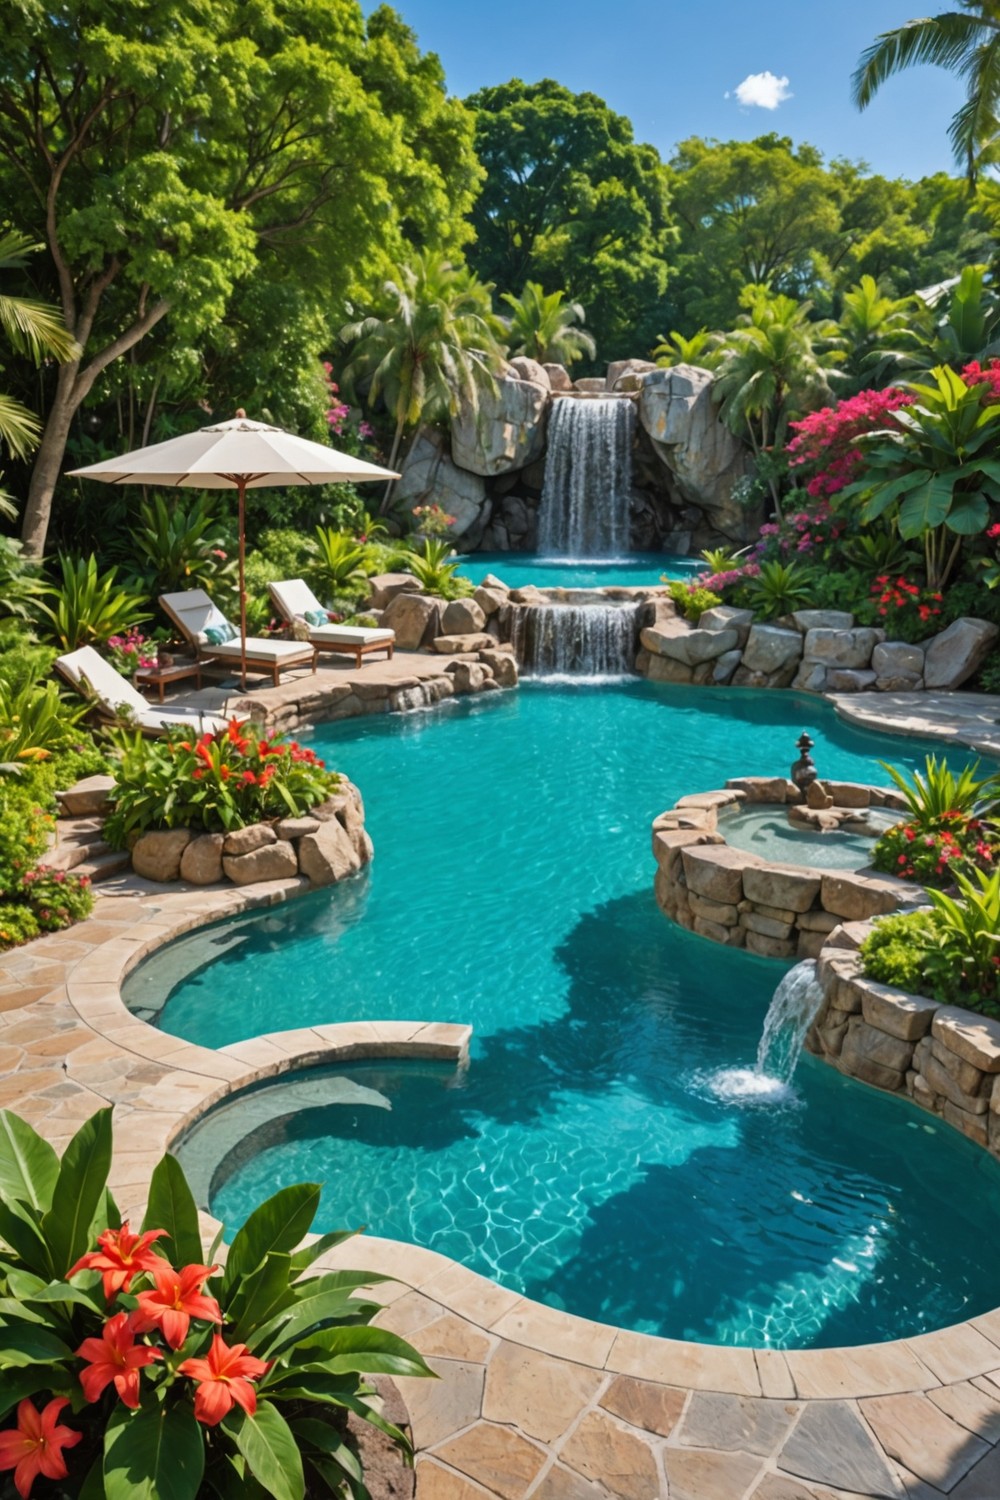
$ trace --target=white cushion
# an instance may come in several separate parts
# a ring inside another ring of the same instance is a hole
[[[304,617],[308,612],[321,611],[325,613],[325,609],[306,582],[300,578],[269,583],[269,591],[280,613],[289,623],[297,616]]]
[[[248,660],[273,662],[311,659],[311,651],[298,642],[294,642],[248,637],[246,641],[246,653]],[[214,658],[241,659],[241,646],[239,638],[223,645],[204,647],[204,653]]]
[[[391,629],[352,627],[331,624],[326,626],[310,627],[309,639],[319,644],[323,643],[357,645],[381,643],[386,645],[395,641],[395,633]]]

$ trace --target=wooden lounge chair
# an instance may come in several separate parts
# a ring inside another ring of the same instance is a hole
[[[391,629],[352,627],[326,621],[327,612],[317,599],[310,587],[301,579],[293,579],[269,584],[269,590],[276,608],[285,621],[294,627],[306,627],[308,631],[306,638],[318,651],[353,655],[359,669],[365,655],[384,652],[392,659],[396,636]],[[319,623],[320,616],[326,623]]]
[[[241,648],[239,634],[203,589],[194,589],[159,596],[159,604],[195,650],[200,660],[222,662],[238,670],[241,662]],[[310,664],[316,671],[317,653],[316,648],[307,642],[288,641],[249,637],[246,641],[246,663],[249,670],[271,674],[275,687],[279,684],[279,672],[292,666]]]
[[[56,659],[54,665],[67,682],[96,705],[106,718],[121,718],[123,709],[127,717],[146,733],[161,734],[169,727],[178,724],[201,733],[224,729],[228,721],[223,717],[191,707],[151,705],[134,686],[91,646],[85,646]]]

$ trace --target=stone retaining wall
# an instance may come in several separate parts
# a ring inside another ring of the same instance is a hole
[[[364,808],[360,790],[343,776],[336,792],[306,815],[253,824],[227,833],[197,833],[187,828],[155,830],[143,834],[130,849],[133,868],[138,875],[157,882],[183,881],[195,885],[213,885],[225,880],[243,886],[302,876],[316,885],[328,885],[355,873],[372,858],[373,846],[364,826]]]
[[[864,919],[925,900],[921,888],[869,871],[828,870],[770,862],[726,843],[720,811],[735,804],[751,804],[785,812],[790,806],[798,808],[803,822],[813,811],[818,827],[824,812],[807,807],[801,792],[787,779],[751,777],[727,781],[726,789],[685,796],[653,821],[652,836],[657,868],[654,888],[658,906],[668,918],[713,941],[768,957],[805,959],[818,956],[829,934],[843,922]],[[868,807],[901,807],[898,792],[863,784],[823,781],[816,802],[829,800],[830,808],[856,811]]]
[[[642,631],[637,670],[652,681],[797,689],[813,692],[851,693],[864,691],[909,692],[924,689],[955,689],[977,673],[1000,637],[1000,626],[974,618],[961,618],[920,645],[887,640],[885,630],[856,625],[851,613],[831,610],[799,610],[773,623],[756,623],[753,611],[721,605],[704,612],[695,627],[678,616],[669,600],[655,605],[656,619]]]
[[[825,998],[807,1037],[806,1047],[843,1073],[882,1090],[905,1095],[1000,1158],[1000,1022],[883,984],[864,976],[857,948],[872,929],[868,922],[838,928],[817,959],[817,973]]]

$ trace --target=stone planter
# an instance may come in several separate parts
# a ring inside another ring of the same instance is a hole
[[[308,814],[250,825],[227,833],[197,833],[187,828],[153,830],[141,836],[131,848],[132,867],[137,875],[158,882],[184,881],[198,886],[228,881],[240,886],[300,876],[317,885],[330,884],[357,872],[372,857],[372,843],[365,829],[363,803],[359,789],[343,777],[336,793]]]
[[[820,828],[822,817],[867,807],[898,807],[903,804],[895,791],[861,784],[823,781],[823,793],[812,800],[830,804],[820,809],[807,806],[800,791],[787,779],[753,777],[729,780],[725,789],[685,796],[654,820],[652,833],[657,869],[654,888],[658,906],[668,918],[710,940],[771,958],[817,958],[829,934],[843,922],[860,920],[924,901],[922,888],[870,871],[833,870],[770,862],[726,843],[720,811],[737,803],[772,808],[783,815],[792,806],[804,822],[812,816]]]

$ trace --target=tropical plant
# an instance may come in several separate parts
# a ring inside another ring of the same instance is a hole
[[[581,326],[586,320],[583,306],[578,302],[566,300],[566,292],[559,290],[546,295],[541,284],[528,280],[519,296],[506,291],[500,298],[511,310],[507,338],[512,356],[523,355],[542,363],[558,363],[568,366],[585,357],[592,359],[596,356],[596,342]]]
[[[853,97],[858,109],[865,109],[883,84],[893,75],[909,67],[931,64],[959,73],[966,85],[966,100],[953,117],[948,133],[957,160],[964,163],[970,184],[975,182],[981,166],[994,160],[995,139],[1000,131],[1000,21],[994,0],[960,0],[961,9],[911,21],[880,36],[862,55],[853,79]]]
[[[41,931],[55,931],[83,918],[92,910],[93,899],[88,877],[48,868],[39,863],[46,853],[54,821],[41,805],[30,776],[10,775],[11,769],[18,769],[26,762],[14,762],[0,771],[0,949],[32,939]],[[7,1239],[6,1231],[0,1227],[0,1238]]]
[[[186,827],[208,832],[228,831],[270,818],[301,815],[329,798],[341,780],[313,751],[278,735],[267,739],[255,726],[234,720],[223,730],[188,739],[179,726],[153,742],[126,728],[108,732],[120,755],[111,795],[112,809],[105,826],[105,835],[114,848],[126,848],[148,829]]]
[[[957,898],[940,890],[928,889],[928,895],[934,907],[939,931],[938,945],[928,952],[926,963],[928,976],[942,986],[948,985],[953,999],[974,996],[986,1014],[1000,1015],[1000,870],[986,871],[974,868],[970,877],[957,870],[954,876],[958,891]]]
[[[840,401],[833,407],[824,407],[788,424],[795,435],[788,444],[786,451],[788,466],[797,485],[803,482],[810,497],[829,499],[847,486],[863,468],[864,458],[857,442],[862,435],[895,426],[893,413],[900,407],[912,403],[914,397],[908,392],[891,387],[883,391],[867,390]]]
[[[413,552],[405,566],[407,571],[414,575],[426,593],[448,600],[469,596],[475,591],[471,581],[459,574],[460,563],[447,561],[453,554],[449,541],[427,539],[423,545],[423,553]]]
[[[937,944],[939,930],[935,912],[919,911],[887,915],[876,920],[870,933],[863,941],[859,952],[865,974],[879,982],[889,984],[913,993],[919,992],[926,979],[926,952]]]
[[[898,823],[880,835],[873,848],[871,861],[874,868],[904,879],[917,881],[928,888],[954,885],[957,872],[976,868],[991,869],[1000,853],[1000,843],[994,826],[980,819],[951,811],[935,819],[914,820]]]
[[[385,1432],[407,1458],[411,1451],[403,1434],[378,1414],[367,1374],[426,1376],[432,1373],[414,1349],[394,1334],[369,1326],[378,1306],[353,1294],[385,1279],[370,1272],[311,1270],[318,1258],[350,1235],[336,1232],[301,1246],[321,1199],[319,1184],[287,1186],[258,1207],[231,1241],[224,1271],[203,1248],[196,1204],[177,1159],[167,1154],[153,1170],[141,1233],[130,1230],[107,1187],[113,1145],[110,1109],[102,1109],[82,1125],[61,1156],[16,1114],[0,1113],[3,1248],[0,1252],[0,1358],[6,1371],[0,1396],[4,1416],[16,1415],[16,1426],[0,1434],[0,1469],[15,1467],[18,1492],[26,1497],[38,1472],[61,1481],[61,1494],[114,1500],[193,1500],[199,1496],[269,1495],[278,1500],[304,1500],[305,1493],[368,1500],[362,1468],[346,1430],[349,1412]],[[31,1433],[47,1437],[44,1451],[24,1445]]]
[[[911,568],[916,560],[916,555],[903,541],[895,530],[875,523],[864,531],[845,539],[843,543],[843,554],[848,563],[873,575],[882,574],[887,575],[904,573]]]
[[[844,293],[837,323],[839,336],[845,357],[840,373],[860,391],[870,387],[882,387],[895,381],[906,371],[921,367],[920,352],[930,338],[930,319],[925,305],[916,297],[893,298],[883,293],[874,277],[865,274],[857,284]]]
[[[689,582],[682,580],[668,580],[668,593],[682,617],[694,624],[698,623],[703,613],[721,604],[722,599],[698,578]]]
[[[47,358],[65,362],[80,353],[73,337],[67,330],[60,311],[54,306],[35,300],[0,294],[0,330],[15,353],[25,356],[37,367]],[[0,392],[0,439],[15,457],[25,459],[37,446],[43,425],[33,412],[12,396]],[[25,268],[28,256],[42,248],[28,236],[9,230],[0,235],[0,275]],[[0,490],[0,516],[11,520],[16,514],[16,508],[5,491]]]
[[[129,537],[136,563],[137,583],[149,597],[200,586],[211,593],[218,587],[231,584],[236,564],[228,555],[225,536],[212,510],[209,495],[199,495],[186,508],[175,500],[169,503],[159,494],[141,504],[138,525]]]
[[[357,542],[353,536],[321,526],[315,528],[315,544],[316,560],[311,564],[310,571],[320,585],[337,594],[355,591],[365,586],[367,582],[367,576],[362,566],[364,558],[364,545]]]
[[[144,596],[118,583],[117,569],[113,567],[101,574],[94,554],[86,558],[59,554],[60,584],[44,586],[44,593],[55,600],[53,604],[36,602],[35,609],[48,623],[44,631],[58,642],[64,651],[72,651],[83,645],[98,645],[109,638],[151,618]]]
[[[761,562],[758,575],[749,583],[749,595],[750,605],[761,618],[771,619],[808,606],[811,601],[811,590],[809,579],[794,562],[785,563],[775,560]]]
[[[722,335],[702,327],[689,337],[677,331],[673,331],[667,336],[661,335],[651,354],[652,359],[661,367],[672,367],[681,363],[707,369],[714,369],[721,357],[719,347],[722,341]]]
[[[997,349],[996,336],[1000,319],[1000,302],[994,292],[985,286],[986,265],[969,265],[964,267],[957,282],[948,295],[943,314],[937,323],[929,346],[934,355],[926,364],[948,363],[959,368],[968,361],[994,353]]]
[[[845,498],[854,494],[862,498],[862,516],[866,523],[883,516],[894,520],[903,541],[918,540],[923,544],[928,589],[940,593],[957,563],[963,539],[985,531],[989,518],[989,500],[1000,501],[1000,459],[988,456],[1000,433],[1000,406],[983,403],[984,386],[968,384],[946,365],[932,371],[934,384],[914,384],[909,388],[916,400],[893,412],[893,427],[858,437],[858,444],[865,456],[866,472],[842,491]]]
[[[0,537],[0,618],[30,619],[31,605],[38,598],[41,586],[38,577],[38,563],[22,557],[22,543],[12,538]]]
[[[756,455],[784,445],[790,420],[797,414],[830,398],[828,371],[839,356],[830,350],[820,354],[818,342],[830,339],[832,324],[810,320],[811,304],[771,293],[767,288],[756,286],[748,288],[742,300],[748,311],[740,317],[739,326],[725,336],[712,394],[720,406],[720,416],[733,431],[747,436]],[[778,476],[770,475],[769,486],[776,511],[781,512]]]
[[[355,387],[365,382],[370,405],[383,398],[396,424],[387,467],[394,469],[404,432],[426,422],[453,416],[464,405],[477,410],[481,389],[496,390],[495,371],[500,362],[499,325],[491,310],[490,288],[465,269],[427,252],[401,268],[383,286],[384,311],[343,326],[339,338],[349,349],[343,374]],[[391,491],[391,480],[383,498],[384,511]]]
[[[55,682],[29,683],[16,690],[0,677],[0,759],[13,762],[46,759],[54,752],[72,745],[79,739],[78,724],[87,710],[87,703],[68,703],[62,696]]]
[[[882,573],[875,577],[870,586],[870,595],[875,607],[876,615],[886,630],[888,639],[915,642],[928,638],[939,630],[943,596],[939,592],[933,593],[908,579],[903,574],[893,575]]]
[[[742,553],[734,553],[728,549],[724,548],[705,549],[701,551],[700,556],[708,571],[713,574],[724,573],[740,568],[746,560]]]
[[[916,770],[907,775],[889,763],[879,762],[903,797],[912,820],[920,828],[928,828],[951,813],[984,817],[990,815],[1000,799],[1000,773],[992,773],[984,777],[978,777],[980,761],[964,767],[956,777],[945,758],[931,754],[926,756],[923,772]]]

